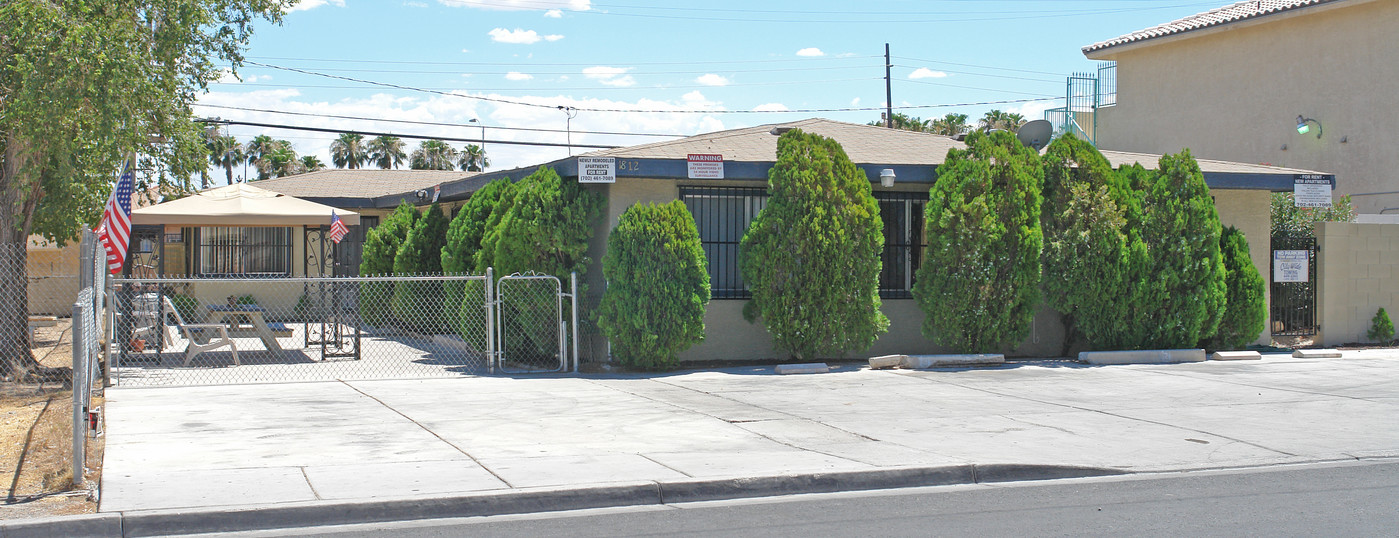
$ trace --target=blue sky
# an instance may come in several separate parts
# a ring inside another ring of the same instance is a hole
[[[484,125],[491,170],[533,165],[568,156],[568,148],[505,144],[513,141],[629,145],[670,139],[606,133],[669,134],[685,135],[814,117],[861,123],[878,120],[885,101],[883,46],[892,48],[893,104],[903,113],[924,118],[964,112],[974,119],[994,107],[1038,119],[1045,109],[1063,105],[1066,75],[1097,67],[1079,52],[1082,46],[1228,4],[1224,1],[1156,0],[981,0],[749,1],[663,2],[624,0],[303,0],[280,26],[258,26],[246,57],[252,62],[211,87],[194,111],[201,116],[284,125],[478,139]],[[328,146],[335,134],[236,126],[229,131],[243,141],[262,133],[292,141],[299,154],[317,155],[329,164]],[[575,107],[572,119],[560,107]]]

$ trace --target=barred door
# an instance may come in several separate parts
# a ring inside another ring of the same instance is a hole
[[[1272,236],[1271,300],[1270,314],[1272,334],[1276,336],[1311,336],[1317,334],[1316,311],[1316,262],[1318,250],[1315,237]]]

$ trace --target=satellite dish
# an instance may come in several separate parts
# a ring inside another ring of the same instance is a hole
[[[1022,144],[1035,150],[1038,151],[1049,143],[1053,132],[1053,125],[1047,120],[1040,119],[1028,122],[1022,126],[1017,132],[1017,137]]]

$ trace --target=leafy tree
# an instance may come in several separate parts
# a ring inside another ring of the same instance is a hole
[[[912,293],[926,316],[922,332],[935,342],[962,352],[982,353],[1003,350],[1020,342],[1029,332],[1038,301],[1041,266],[1040,190],[1043,179],[1038,153],[1020,144],[1013,134],[1007,132],[973,133],[966,138],[967,150],[951,149],[940,168],[925,211],[927,254],[918,272]]]
[[[1267,317],[1266,295],[1267,289],[1264,279],[1252,262],[1247,240],[1242,232],[1231,226],[1222,230],[1220,238],[1220,248],[1223,262],[1226,297],[1224,311],[1215,336],[1202,343],[1201,347],[1212,349],[1240,349],[1255,341],[1265,328]]]
[[[460,170],[479,172],[484,170],[490,163],[483,148],[475,144],[467,144],[460,153],[458,163]]]
[[[441,251],[441,266],[444,273],[451,275],[459,275],[474,272],[476,268],[475,259],[488,225],[496,208],[500,207],[503,199],[514,196],[514,184],[509,178],[501,178],[485,185],[474,193],[460,209],[450,223],[446,235],[446,242]],[[444,284],[444,311],[456,332],[479,349],[484,349],[483,289],[475,282],[449,281]]]
[[[608,237],[607,252],[603,259],[603,272],[608,284],[597,313],[597,323],[612,345],[612,352],[626,366],[647,369],[672,369],[679,364],[678,354],[704,339],[704,316],[710,293],[707,264],[694,219],[682,202],[677,200],[664,205],[636,204],[624,212]]]
[[[410,168],[418,170],[452,170],[457,156],[457,150],[441,140],[434,139],[422,141],[418,148],[414,150],[410,156]]]
[[[760,317],[777,346],[789,352],[795,360],[838,356],[847,350],[865,350],[889,327],[877,293],[883,226],[868,177],[853,164],[837,141],[793,128],[778,139],[777,161],[769,173],[767,206],[754,218],[740,243],[739,262],[753,301],[745,306],[745,317],[752,321]]]
[[[1149,255],[1145,275],[1134,279],[1136,286],[1132,300],[1134,317],[1125,321],[1141,335],[1132,347],[1149,349],[1190,347],[1215,334],[1223,313],[1226,297],[1225,273],[1220,248],[1221,227],[1215,207],[1197,163],[1187,149],[1178,154],[1160,157],[1154,181],[1144,195],[1144,212],[1140,235]]]
[[[1020,113],[1011,113],[999,110],[989,110],[979,121],[979,125],[981,129],[987,131],[995,129],[1010,131],[1015,131],[1026,122],[1025,118]]]
[[[913,117],[903,113],[895,112],[892,117],[892,128],[899,130],[906,130],[918,132],[922,132],[928,130],[928,122],[918,117]],[[869,122],[868,125],[882,127],[886,126],[886,122],[882,119],[879,121]]]
[[[417,220],[398,249],[394,261],[394,273],[402,275],[433,275],[442,273],[441,254],[445,242],[448,222],[438,203],[433,203],[423,217]],[[392,297],[392,306],[395,316],[406,326],[425,333],[438,332],[441,327],[443,299],[441,281],[407,281],[398,283]]]
[[[300,157],[298,167],[299,173],[303,173],[324,170],[328,167],[316,156],[311,155],[308,155]]]
[[[1271,213],[1272,235],[1283,237],[1314,237],[1314,225],[1318,222],[1352,222],[1357,214],[1351,204],[1350,196],[1346,195],[1337,200],[1328,208],[1296,208],[1292,193],[1273,193],[1271,201]]]
[[[220,135],[215,130],[206,142],[210,164],[225,169],[227,185],[233,184],[233,167],[244,160],[243,146],[232,135]]]
[[[1130,250],[1134,244],[1140,246],[1139,232],[1128,226],[1129,222],[1139,222],[1139,214],[1129,219],[1135,197],[1125,175],[1117,173],[1093,145],[1066,133],[1049,145],[1043,158],[1044,178],[1041,224],[1044,241],[1042,257],[1042,287],[1048,304],[1063,315],[1065,329],[1064,354],[1068,353],[1078,335],[1082,336],[1091,350],[1121,347],[1122,321],[1130,304],[1123,299],[1130,293]]]
[[[961,134],[970,130],[970,126],[967,122],[968,118],[967,114],[948,113],[943,118],[930,120],[928,126],[928,132],[948,136],[955,136]]]
[[[363,276],[385,276],[393,273],[396,256],[401,245],[420,217],[420,213],[406,201],[401,204],[377,226],[368,231],[363,245],[359,274]],[[382,327],[391,324],[393,320],[390,302],[394,287],[391,282],[367,282],[362,285],[357,301],[361,315],[369,324]]]
[[[359,169],[371,159],[362,134],[345,132],[340,134],[336,140],[331,143],[330,148],[332,163],[338,168]]]
[[[400,138],[381,134],[368,142],[367,146],[370,162],[382,169],[395,169],[406,161],[407,155],[404,150],[404,143]]]
[[[27,287],[25,241],[34,232],[61,243],[72,239],[81,227],[95,225],[121,161],[131,154],[139,155],[139,189],[153,183],[164,185],[182,181],[206,167],[207,154],[189,109],[198,93],[223,73],[216,65],[239,66],[254,23],[259,19],[278,22],[288,3],[274,0],[130,0],[117,3],[75,0],[7,0],[0,3],[0,151],[0,249],[13,250],[17,259],[0,270],[0,375],[17,378],[37,370],[42,377],[61,375],[38,366],[26,342]]]

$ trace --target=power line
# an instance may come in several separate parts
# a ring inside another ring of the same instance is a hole
[[[475,129],[484,127],[490,129],[500,130],[563,133],[567,131],[557,129],[509,127],[467,123],[429,122],[425,121],[405,120],[324,114],[298,112],[219,105],[215,105],[196,103],[195,106],[210,108],[311,117],[386,122],[423,125],[457,127]],[[642,133],[591,131],[570,131],[574,133],[585,134],[630,136],[665,137],[685,137],[691,135],[679,134]]]
[[[861,77],[857,78],[825,79],[765,82],[739,83],[729,83],[722,85],[687,84],[656,86],[652,85],[640,86],[612,86],[566,87],[551,86],[546,88],[523,87],[503,88],[485,88],[471,87],[469,90],[483,92],[521,92],[544,91],[652,91],[659,89],[708,89],[734,87],[752,87],[821,84],[840,82],[851,82],[877,80],[882,80],[882,77]],[[243,86],[285,88],[357,89],[374,89],[363,86],[329,85],[318,85],[246,82],[215,82],[210,85],[229,86]],[[449,92],[464,89],[459,87],[454,88],[440,87],[418,87],[417,89]]]
[[[795,62],[813,62],[866,59],[882,59],[882,56],[852,55],[846,56],[770,59],[746,60],[708,60],[653,62],[609,62],[563,63],[542,62],[528,64],[534,66],[561,67],[587,67],[607,64],[648,65],[697,65],[742,64]],[[357,59],[281,57],[273,56],[248,56],[248,60],[295,61],[349,63],[420,65],[492,66],[519,66],[521,62],[459,62],[408,60],[379,60]]]
[[[796,15],[812,13],[820,15],[845,15],[845,17],[832,19],[702,16],[691,13],[687,14],[668,15],[624,12],[613,9],[605,10],[569,11],[573,14],[587,16],[613,16],[662,19],[698,20],[728,22],[809,24],[814,23],[877,23],[881,24],[970,22],[1057,18],[1148,11],[1207,5],[1214,6],[1217,2],[1212,1],[1170,5],[1122,8],[1118,7],[1085,9],[1028,11],[1021,9],[1002,11],[886,12],[852,11],[826,12],[719,9],[709,7],[701,8],[685,8],[642,6],[622,6],[629,9],[676,10],[696,12],[724,12],[740,14],[767,14]],[[935,18],[923,19],[904,17],[886,19],[850,18],[859,15],[925,15]],[[457,4],[485,6],[485,4],[468,0],[455,0]],[[538,9],[557,8],[556,4],[539,4]],[[953,17],[957,15],[979,15],[974,17]]]
[[[198,118],[196,122],[210,124],[233,125],[316,132],[340,134],[347,133],[374,136],[390,136],[402,138],[428,140],[438,140],[456,142],[483,143],[488,142],[481,138],[467,138],[418,135],[356,130],[335,129],[254,122],[208,118]],[[532,146],[545,147],[572,147],[602,149],[614,149],[622,146],[610,145],[558,143],[498,140],[489,142],[494,144]]]

